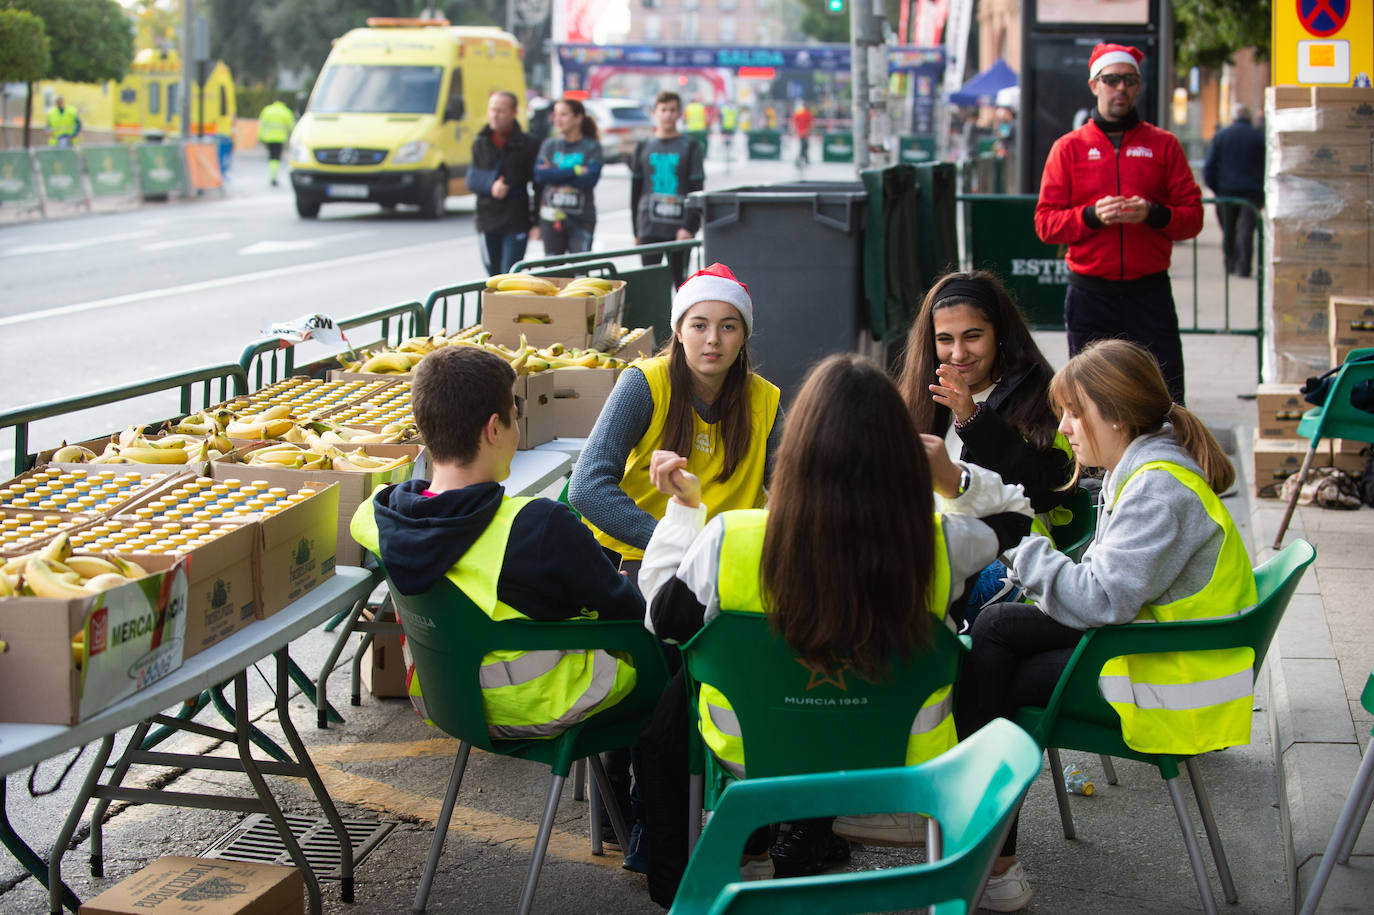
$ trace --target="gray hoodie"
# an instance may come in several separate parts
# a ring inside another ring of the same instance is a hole
[[[1166,470],[1149,470],[1136,477],[1122,497],[1120,488],[1136,468],[1150,461],[1167,460],[1201,475],[1197,462],[1175,441],[1172,426],[1166,423],[1159,432],[1140,436],[1129,444],[1116,469],[1105,476],[1102,489],[1104,501],[1094,540],[1077,565],[1042,536],[1030,535],[1005,554],[1012,579],[1045,614],[1062,624],[1079,630],[1134,621],[1143,605],[1168,603],[1197,593],[1211,580],[1225,532],[1211,520],[1198,497]]]

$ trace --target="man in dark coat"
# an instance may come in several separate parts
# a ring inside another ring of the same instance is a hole
[[[489,275],[508,272],[513,265],[524,257],[528,242],[539,238],[537,197],[531,190],[539,144],[537,139],[523,132],[516,120],[519,99],[511,92],[499,91],[490,95],[487,112],[488,122],[473,141],[471,162],[467,178],[468,189],[477,195],[476,228],[479,233],[481,256]]]
[[[1265,139],[1263,129],[1254,125],[1248,107],[1237,103],[1233,108],[1233,122],[1217,132],[1207,150],[1203,171],[1204,182],[1217,196],[1243,198],[1257,207],[1263,207],[1263,182],[1265,155]],[[1218,202],[1215,207],[1223,230],[1223,246],[1227,273],[1244,277],[1251,275],[1257,210],[1241,204]]]

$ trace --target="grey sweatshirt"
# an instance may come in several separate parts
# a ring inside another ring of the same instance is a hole
[[[1210,581],[1225,533],[1210,518],[1197,496],[1164,469],[1142,472],[1122,494],[1121,487],[1135,469],[1150,461],[1167,460],[1200,474],[1199,466],[1174,438],[1172,426],[1166,423],[1160,432],[1140,436],[1128,446],[1115,470],[1103,477],[1103,503],[1094,540],[1077,565],[1042,536],[1031,535],[1005,554],[1012,579],[1045,614],[1062,624],[1079,630],[1133,621],[1144,604],[1165,604],[1197,593]]]

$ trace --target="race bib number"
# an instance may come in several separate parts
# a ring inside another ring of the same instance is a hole
[[[544,221],[555,223],[559,222],[565,218],[566,214],[562,211],[554,207],[548,206],[541,206],[540,211],[540,218]]]
[[[684,213],[683,197],[655,194],[652,199],[651,213],[655,218],[667,221],[681,221]]]
[[[582,194],[580,190],[572,187],[557,187],[549,190],[546,200],[551,207],[561,210],[565,213],[579,213],[582,209]]]

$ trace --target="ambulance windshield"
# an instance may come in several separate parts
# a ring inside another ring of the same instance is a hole
[[[371,113],[375,112],[427,114],[436,114],[442,72],[440,67],[357,65],[331,65],[323,71],[309,107],[315,113]]]

